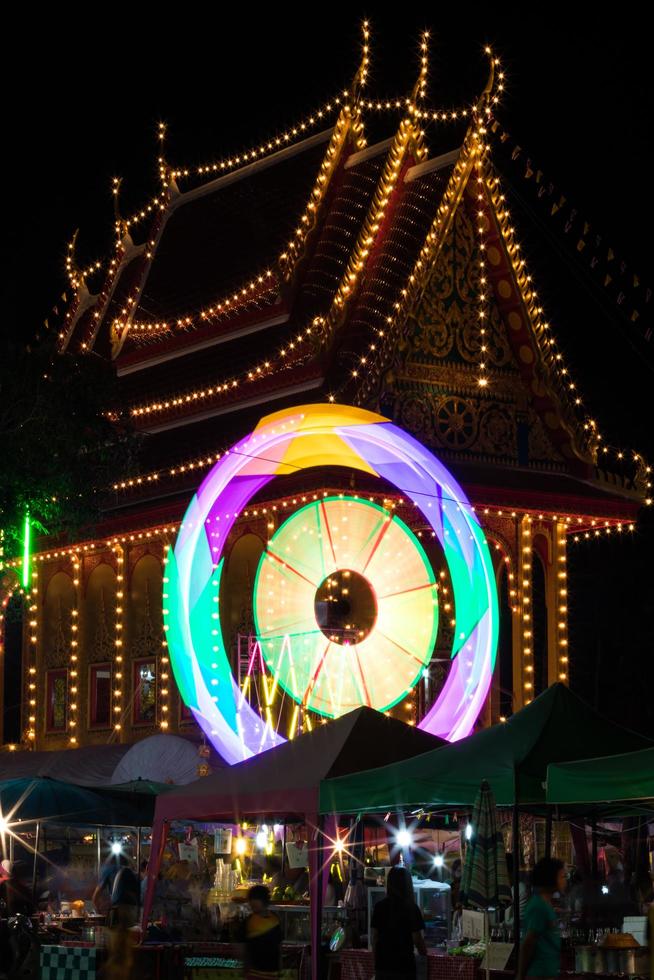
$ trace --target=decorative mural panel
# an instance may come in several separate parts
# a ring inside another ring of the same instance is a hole
[[[480,353],[479,310],[480,282],[478,239],[465,206],[459,206],[449,236],[431,272],[427,284],[406,323],[397,359],[386,377],[386,391],[382,398],[382,409],[397,419],[421,440],[457,459],[493,460],[522,465],[533,463],[562,463],[562,457],[552,443],[538,414],[531,406],[532,394],[525,385],[513,356],[504,322],[495,302],[488,304],[486,361],[490,383],[482,392],[478,384]]]

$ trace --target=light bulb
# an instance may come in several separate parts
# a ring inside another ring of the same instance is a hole
[[[413,841],[412,835],[409,830],[402,829],[397,832],[396,838],[396,842],[398,846],[403,848],[407,848],[411,846]]]

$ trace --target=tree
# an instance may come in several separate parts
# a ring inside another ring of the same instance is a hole
[[[34,532],[64,536],[70,540],[98,519],[104,489],[117,477],[129,471],[134,459],[136,440],[116,408],[115,376],[110,364],[94,354],[58,353],[54,338],[48,338],[28,347],[11,340],[6,342],[0,358],[0,446],[2,450],[2,477],[0,481],[0,527],[4,533],[4,552],[6,557],[19,555],[25,515],[28,508]]]

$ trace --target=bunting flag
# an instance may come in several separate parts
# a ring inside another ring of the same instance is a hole
[[[601,286],[607,291],[622,314],[633,323],[646,315],[651,323],[653,310],[652,291],[626,261],[620,260],[601,234],[570,203],[553,182],[546,180],[544,172],[537,168],[522,146],[513,142],[511,135],[503,129],[498,121],[494,120],[490,129],[505,147],[516,171],[524,181],[533,184],[536,196],[545,205],[550,218],[555,219],[557,228],[570,240],[571,250],[575,251],[588,266]],[[646,341],[653,341],[654,328],[648,326],[641,331]]]

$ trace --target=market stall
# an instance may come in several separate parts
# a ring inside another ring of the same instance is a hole
[[[325,813],[367,813],[438,804],[455,806],[472,805],[482,779],[490,782],[498,806],[531,806],[546,803],[545,784],[548,764],[638,750],[653,746],[651,740],[607,720],[561,683],[552,686],[505,722],[485,729],[440,749],[400,764],[392,763],[376,769],[324,781],[320,791],[320,812]]]
[[[401,764],[390,764],[378,769],[326,781],[321,785],[320,808],[322,813],[360,814],[427,810],[441,807],[470,808],[483,778],[489,780],[499,807],[511,807],[511,840],[520,843],[523,830],[521,821],[526,811],[542,813],[546,826],[545,854],[550,854],[552,809],[547,802],[559,803],[614,800],[629,793],[651,792],[652,741],[605,720],[563,684],[551,687],[505,723],[476,733],[465,739]],[[584,901],[598,901],[602,915],[592,920],[597,946],[626,941],[622,937],[631,933],[621,911],[628,905],[615,903],[610,917],[607,913],[614,890],[589,878],[585,884]],[[588,937],[588,922],[566,913],[560,923],[568,950],[570,970],[574,967],[575,947]],[[512,932],[520,921],[519,890],[514,888]],[[580,761],[599,752],[627,754],[590,762]],[[614,779],[601,787],[601,775],[604,767]],[[632,928],[642,928],[642,917]],[[558,808],[558,817],[566,814]]]
[[[306,857],[301,860],[309,865],[310,905],[304,909],[311,925],[306,934],[307,946],[317,949],[321,930],[321,910],[328,880],[323,872],[326,839],[337,837],[333,820],[330,829],[318,816],[319,787],[322,780],[357,771],[383,761],[408,759],[442,744],[439,739],[366,707],[356,710],[268,752],[157,799],[147,891],[144,906],[144,925],[148,922],[153,904],[157,879],[169,829],[175,820],[242,823],[246,819],[301,823],[307,828]]]
[[[572,762],[552,764],[547,767],[547,802],[561,806],[599,804],[610,802],[654,801],[654,746],[635,751]]]
[[[4,911],[7,916],[30,913],[34,938],[25,934],[26,945],[37,947],[39,941],[48,947],[47,957],[52,963],[77,958],[87,972],[102,954],[106,917],[93,905],[92,898],[103,862],[119,854],[126,854],[137,867],[142,837],[140,825],[150,821],[139,802],[139,796],[131,786],[124,791],[102,793],[46,777],[32,778],[24,777],[0,782],[0,828],[5,881],[3,891]],[[100,951],[91,955],[84,951],[90,948]]]

